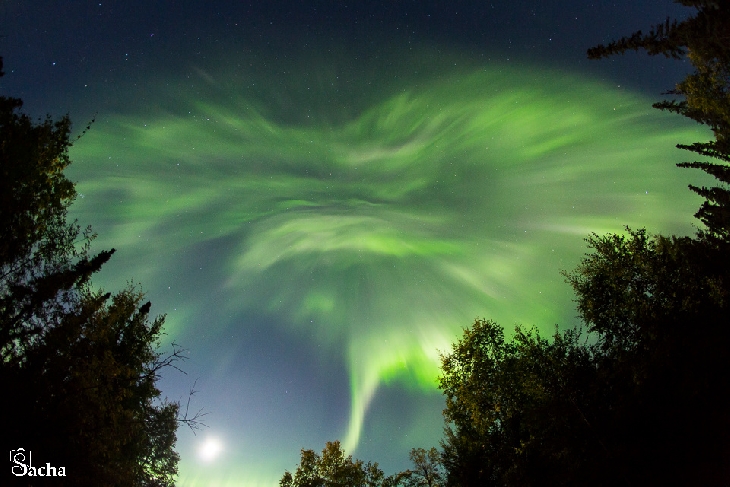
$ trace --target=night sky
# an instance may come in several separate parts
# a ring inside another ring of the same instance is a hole
[[[31,116],[70,114],[78,133],[94,117],[92,129],[73,145],[69,173],[80,193],[71,215],[98,233],[95,249],[118,249],[93,284],[111,291],[139,282],[153,304],[152,313],[167,314],[165,343],[176,342],[188,350],[184,375],[169,369],[161,383],[164,397],[183,402],[195,382],[191,408],[208,411],[202,431],[179,430],[180,486],[272,485],[298,462],[300,448],[320,449],[335,438],[355,457],[378,462],[387,474],[407,468],[410,448],[437,446],[443,430],[443,399],[436,386],[440,355],[477,316],[494,319],[511,331],[517,322],[547,332],[576,324],[572,293],[559,271],[573,269],[587,250],[583,238],[591,233],[622,232],[625,224],[654,232],[689,234],[699,200],[685,186],[704,182],[700,173],[673,167],[686,156],[673,145],[709,138],[702,128],[651,108],[688,68],[681,62],[632,54],[599,62],[585,60],[586,48],[689,12],[665,0],[373,1],[100,1],[0,0],[0,50],[7,74],[0,82],[2,95],[22,98]]]

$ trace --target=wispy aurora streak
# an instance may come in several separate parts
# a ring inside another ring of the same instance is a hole
[[[461,329],[479,315],[495,319],[510,329],[515,323],[536,324],[548,332],[556,323],[571,324],[574,316],[570,291],[558,271],[572,268],[585,250],[582,238],[591,232],[620,232],[626,224],[656,232],[688,232],[698,201],[685,187],[693,175],[672,166],[683,159],[673,144],[696,140],[700,133],[651,110],[648,100],[581,78],[553,71],[523,70],[501,65],[422,81],[417,89],[382,94],[381,100],[348,122],[291,124],[256,110],[257,102],[230,92],[219,98],[199,98],[181,91],[175,114],[148,106],[137,115],[105,115],[72,150],[81,198],[74,209],[80,221],[93,223],[100,236],[99,246],[125,249],[124,274],[142,282],[154,301],[156,289],[166,287],[166,276],[194,249],[207,244],[220,250],[211,261],[225,279],[187,301],[167,318],[170,337],[195,336],[196,309],[213,295],[226,296],[224,308],[205,320],[205,334],[222,336],[243,315],[267,316],[282,329],[324,346],[323,353],[343,355],[351,380],[349,426],[341,435],[345,449],[352,452],[360,441],[369,406],[381,384],[392,383],[428,393],[435,392],[439,351],[446,351]]]

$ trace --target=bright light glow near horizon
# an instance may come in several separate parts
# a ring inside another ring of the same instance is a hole
[[[223,453],[224,446],[221,440],[215,437],[208,437],[203,441],[198,450],[198,452],[200,459],[207,463],[213,462],[215,460]]]

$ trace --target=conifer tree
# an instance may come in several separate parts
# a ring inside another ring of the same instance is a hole
[[[68,208],[76,196],[74,185],[63,173],[69,163],[71,123],[67,116],[55,122],[49,118],[36,122],[21,112],[21,100],[0,96],[0,359],[0,385],[9,415],[1,434],[6,451],[21,449],[32,452],[33,461],[64,468],[65,475],[44,479],[51,486],[172,486],[177,469],[178,456],[174,449],[179,405],[161,400],[156,384],[161,372],[181,356],[178,350],[166,357],[156,351],[165,317],[149,318],[150,305],[133,285],[113,295],[92,289],[90,279],[113,254],[114,249],[93,255],[89,249],[94,234],[67,220]],[[23,485],[45,485],[42,478],[22,476],[5,477],[3,481]],[[182,420],[194,426],[196,420]]]
[[[680,98],[655,103],[654,108],[677,113],[708,126],[713,132],[714,140],[678,145],[678,147],[712,159],[680,163],[679,167],[698,168],[716,178],[720,184],[712,188],[690,185],[691,189],[706,200],[696,215],[707,227],[700,231],[700,236],[715,243],[730,241],[730,192],[727,186],[730,182],[730,120],[730,3],[724,1],[702,0],[676,0],[681,4],[694,9],[696,13],[681,21],[669,19],[652,27],[647,35],[639,31],[605,45],[599,45],[588,50],[588,57],[593,60],[624,53],[629,50],[644,50],[650,55],[662,55],[676,59],[688,59],[695,70],[667,93]]]

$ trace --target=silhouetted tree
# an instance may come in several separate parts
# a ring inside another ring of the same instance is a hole
[[[279,485],[283,487],[388,487],[438,487],[444,485],[444,472],[441,460],[441,455],[435,447],[430,449],[416,448],[412,449],[409,455],[414,468],[386,476],[376,463],[353,460],[352,456],[346,456],[338,441],[327,443],[320,455],[311,450],[302,449],[300,462],[293,475],[287,471],[280,480]]]
[[[698,235],[709,241],[723,240],[727,243],[730,238],[730,192],[726,186],[730,181],[730,169],[726,163],[730,162],[730,4],[725,1],[703,0],[676,0],[681,4],[695,9],[696,13],[681,21],[668,19],[664,22],[653,27],[647,35],[639,31],[628,37],[589,49],[588,58],[598,59],[632,50],[644,49],[650,55],[660,54],[677,59],[682,59],[686,56],[695,70],[667,93],[679,96],[680,100],[668,100],[653,104],[656,108],[680,114],[707,126],[713,131],[715,140],[690,144],[680,144],[678,147],[718,161],[699,161],[680,163],[680,167],[699,168],[719,180],[721,184],[711,188],[690,186],[691,189],[706,199],[696,216],[707,226]]]
[[[394,486],[391,478],[386,478],[376,463],[369,462],[365,464],[362,460],[353,460],[351,455],[346,456],[340,445],[339,441],[328,442],[320,455],[311,450],[302,449],[300,462],[295,471],[294,475],[287,471],[282,477],[279,483],[280,487],[357,487]]]
[[[588,331],[596,337],[594,363],[603,387],[612,393],[603,399],[611,406],[603,438],[611,453],[632,483],[642,485],[725,485],[730,478],[730,415],[717,393],[730,389],[730,362],[727,355],[727,344],[730,339],[728,300],[730,296],[730,268],[727,251],[704,238],[649,236],[643,231],[629,231],[628,236],[593,236],[587,240],[594,252],[586,257],[578,268],[566,276],[576,292],[578,311]]]
[[[568,277],[578,296],[578,310],[589,328],[600,334],[601,354],[613,363],[613,380],[632,384],[633,388],[616,407],[617,414],[625,415],[624,423],[637,434],[654,435],[654,457],[644,461],[683,466],[672,482],[723,485],[730,480],[730,415],[717,399],[717,391],[727,390],[730,383],[730,365],[726,350],[729,337],[728,302],[730,295],[730,126],[730,3],[722,1],[702,0],[683,0],[678,2],[696,11],[681,22],[669,19],[651,29],[647,36],[639,32],[614,42],[589,49],[588,56],[595,59],[639,49],[679,59],[686,57],[694,69],[668,93],[679,98],[653,104],[656,108],[680,114],[710,128],[715,140],[677,145],[710,160],[680,163],[680,167],[698,168],[717,179],[719,184],[709,188],[690,185],[690,189],[706,199],[695,216],[706,226],[698,230],[696,238],[649,237],[643,232],[630,232],[629,236],[590,237],[589,243],[596,250]]]
[[[513,486],[550,485],[612,485],[620,472],[603,468],[612,461],[601,439],[601,433],[594,424],[603,411],[605,403],[596,399],[595,394],[602,394],[593,360],[593,349],[581,343],[579,331],[575,330],[555,334],[552,340],[543,339],[535,330],[527,332],[518,326],[512,341],[505,341],[502,326],[487,320],[476,320],[472,327],[464,330],[463,336],[442,359],[443,374],[440,378],[440,386],[446,397],[444,415],[447,425],[443,442],[443,464],[448,474],[447,485],[472,486],[506,485]]]
[[[493,322],[478,319],[443,359],[440,386],[446,396],[445,418],[447,422],[443,459],[450,485],[468,486],[479,485],[522,486],[543,485],[726,485],[730,477],[730,415],[721,397],[730,387],[728,300],[730,296],[730,269],[727,248],[708,238],[648,236],[644,230],[628,231],[628,235],[592,236],[587,240],[593,252],[585,257],[578,269],[565,275],[576,292],[578,310],[586,331],[582,335],[578,329],[555,334],[550,341],[518,327],[512,341],[505,341],[502,328]]]
[[[164,318],[148,321],[149,303],[143,303],[141,293],[129,288],[115,295],[84,292],[72,311],[59,318],[59,323],[45,331],[41,338],[23,350],[23,365],[4,370],[3,378],[12,391],[16,423],[6,429],[16,448],[22,445],[33,451],[35,458],[67,467],[68,477],[61,485],[173,485],[178,456],[174,450],[178,404],[159,402],[160,391],[155,386],[160,370],[170,362],[152,349],[160,334]]]
[[[434,446],[428,450],[421,448],[413,448],[409,455],[413,468],[408,471],[409,475],[405,482],[406,487],[439,487],[444,485],[444,475],[440,453]]]
[[[0,358],[0,390],[4,391],[6,411],[11,411],[1,433],[6,450],[24,448],[33,452],[33,458],[66,469],[66,476],[45,479],[56,486],[172,486],[179,456],[174,450],[179,404],[160,401],[156,385],[160,371],[181,357],[178,349],[166,357],[155,351],[165,317],[149,318],[150,303],[143,303],[143,295],[131,286],[113,296],[90,289],[89,278],[111,257],[113,250],[91,255],[90,246],[93,236],[89,229],[82,232],[77,224],[67,222],[67,210],[76,194],[73,184],[62,173],[70,162],[68,154],[71,125],[68,116],[54,122],[49,117],[37,123],[18,111],[23,103],[17,99],[0,97]],[[40,485],[39,478],[10,478],[23,485]]]
[[[625,237],[612,235],[588,239],[593,251],[568,278],[578,295],[578,309],[587,329],[584,339],[577,329],[555,334],[549,341],[535,332],[527,333],[518,327],[512,341],[505,341],[502,328],[492,321],[477,320],[443,359],[440,386],[446,396],[444,415],[447,422],[443,459],[450,485],[470,486],[475,485],[725,485],[730,477],[730,417],[721,396],[730,386],[730,365],[727,356],[728,330],[728,265],[714,247],[690,238],[648,237],[642,230]]]

